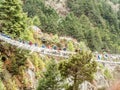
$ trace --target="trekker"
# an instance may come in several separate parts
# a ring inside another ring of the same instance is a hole
[[[64,46],[63,51],[66,51],[68,49],[65,47]]]
[[[62,51],[61,50],[60,46],[58,49],[58,52]]]
[[[37,43],[34,44],[37,48],[38,44]]]
[[[45,48],[46,48],[46,46],[44,44],[40,47]]]
[[[54,50],[57,50],[57,46],[55,44],[53,47]]]
[[[98,55],[97,59],[98,57],[98,60],[101,60],[101,55]]]
[[[33,42],[29,41],[29,45],[32,45],[32,43]]]
[[[51,46],[49,44],[47,48],[50,49],[51,49]]]

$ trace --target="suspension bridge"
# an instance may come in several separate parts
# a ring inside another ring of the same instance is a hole
[[[1,34],[0,32],[0,40],[1,40],[12,45],[22,49],[32,51],[29,53],[36,52],[37,52],[44,55],[48,55],[52,56],[66,58],[70,58],[68,57],[77,53],[75,52],[65,51],[61,50],[57,50],[45,48],[40,47],[33,45],[35,44],[30,45],[27,43],[25,43],[12,39],[8,36],[4,34]],[[120,64],[120,62],[116,62],[103,60],[96,60],[97,62],[111,64]]]

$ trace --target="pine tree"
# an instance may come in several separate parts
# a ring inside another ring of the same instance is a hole
[[[53,60],[51,60],[47,66],[46,68],[46,72],[43,73],[43,75],[44,77],[40,79],[38,88],[36,89],[39,90],[61,90],[61,85],[60,81],[62,80],[60,76],[60,74],[58,70],[58,67],[55,61]]]
[[[61,75],[65,78],[69,78],[73,81],[73,85],[71,87],[70,85],[68,90],[79,90],[78,88],[81,83],[86,80],[88,81],[92,81],[94,77],[93,76],[96,71],[97,64],[96,63],[93,59],[92,61],[92,53],[87,51],[82,51],[77,54],[73,56],[68,60],[66,60],[62,62],[59,64],[59,68]]]
[[[20,37],[21,33],[25,31],[27,26],[27,25],[26,21],[27,17],[25,13],[23,13],[22,8],[22,4],[20,0],[5,0],[1,3],[0,8],[0,26],[1,24],[0,32],[7,34],[8,34],[13,37]]]

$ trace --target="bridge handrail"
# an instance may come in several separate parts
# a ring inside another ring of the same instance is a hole
[[[40,47],[34,46],[36,45],[31,45],[24,43],[24,44],[21,42],[14,40],[13,40],[10,38],[3,36],[0,34],[0,39],[3,40],[8,43],[18,47],[19,48],[20,48],[33,51],[38,52],[42,53],[40,52],[44,50],[44,53],[45,51],[47,55],[47,52],[51,53],[56,53],[54,52],[59,53],[61,54],[59,55],[64,55],[65,54],[66,55],[75,54],[75,52],[66,51],[62,51],[61,49],[61,51],[50,49]],[[50,54],[52,55],[54,54]],[[57,54],[57,56],[58,56],[58,55]]]
[[[0,33],[0,39],[12,45],[17,46],[17,47],[22,49],[29,50],[32,52],[36,52],[47,55],[56,56],[67,58],[69,57],[69,55],[77,54],[75,52],[65,51],[60,50],[60,51],[52,49],[44,48],[33,45],[35,44],[31,45],[28,45],[30,44],[20,42],[15,40],[13,40],[10,38],[5,36]],[[107,61],[103,60],[95,60],[98,62],[105,63],[116,64],[120,64],[120,62]]]

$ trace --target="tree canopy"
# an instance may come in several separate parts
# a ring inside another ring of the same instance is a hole
[[[25,12],[28,12],[28,16],[31,17],[38,16],[40,21],[40,23],[39,27],[41,28],[43,32],[51,33],[55,34],[62,35],[70,36],[77,39],[79,41],[85,42],[86,45],[93,51],[103,51],[103,49],[104,47],[106,51],[110,51],[112,53],[120,53],[119,47],[120,45],[120,21],[119,14],[120,10],[118,8],[118,11],[114,10],[108,2],[107,0],[89,0],[89,2],[86,0],[67,0],[66,5],[67,3],[66,7],[70,9],[68,14],[67,15],[63,17],[59,15],[56,11],[56,10],[49,6],[45,5],[45,2],[42,0],[25,0],[23,7]],[[116,0],[114,1],[117,3],[120,3]],[[113,0],[110,1],[114,2]],[[116,45],[116,49],[115,47]]]
[[[55,60],[51,60],[51,62],[50,60],[46,67],[46,71],[43,72],[43,76],[39,81],[39,85],[37,89],[38,90],[60,90],[64,87],[61,87],[61,84],[60,84],[62,80],[60,74],[59,70],[58,72],[58,68],[57,64]]]
[[[23,31],[24,33],[27,27],[27,22],[26,18],[27,20],[27,16],[22,10],[22,2],[19,0],[3,0],[5,1],[1,2],[0,7],[0,26],[1,24],[0,32],[7,34],[8,34],[13,37],[20,37],[20,36]]]
[[[94,73],[95,73],[97,69],[96,70],[97,65],[96,63],[93,59],[92,53],[87,51],[82,51],[77,54],[71,57],[70,59],[63,61],[59,64],[59,68],[61,75],[65,78],[69,78],[73,81],[73,85],[68,87],[72,89],[68,89],[71,90],[80,90],[78,89],[79,85],[80,84],[86,80],[88,81],[92,81],[94,77]]]

